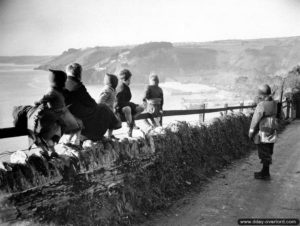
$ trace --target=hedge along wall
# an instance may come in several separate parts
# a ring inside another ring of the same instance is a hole
[[[100,143],[93,144],[82,150],[77,150],[78,155],[73,162],[78,162],[73,173],[67,173],[69,180],[61,180],[22,192],[10,195],[3,199],[1,213],[4,221],[25,220],[39,221],[45,223],[84,225],[128,225],[141,221],[153,211],[167,206],[175,199],[181,196],[193,185],[204,179],[220,168],[228,164],[233,160],[241,157],[250,151],[253,147],[247,136],[250,122],[250,117],[240,114],[236,114],[217,119],[209,125],[192,126],[183,122],[172,125],[165,129],[164,134],[154,134],[138,141],[124,141],[117,144],[106,143],[104,146]],[[70,169],[62,166],[56,175],[65,175],[64,170]],[[106,161],[104,161],[103,153],[107,153]],[[101,167],[104,163],[107,167]]]

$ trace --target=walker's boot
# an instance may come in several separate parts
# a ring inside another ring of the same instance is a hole
[[[258,172],[254,172],[254,178],[257,179],[259,178],[257,177],[261,177],[262,171],[262,170]]]
[[[270,173],[269,164],[264,164],[263,169],[264,174],[265,176],[270,178]]]
[[[262,173],[258,173],[254,175],[255,179],[270,180],[270,175],[267,175]]]
[[[269,164],[268,166],[268,164],[264,164],[262,170],[260,172],[256,172],[254,173],[254,177],[255,179],[270,180]]]

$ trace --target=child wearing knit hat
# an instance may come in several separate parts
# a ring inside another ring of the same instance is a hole
[[[118,79],[116,75],[112,74],[106,74],[104,77],[104,86],[100,93],[100,95],[97,103],[100,104],[105,104],[114,112],[115,103],[116,99],[116,88],[118,84]],[[118,139],[111,133],[113,133],[113,129],[109,129],[108,132],[108,138],[111,139],[111,138]],[[120,123],[121,125],[121,120]]]
[[[116,88],[118,84],[118,79],[116,75],[110,74],[106,74],[104,77],[104,86],[100,93],[98,101],[98,103],[103,103],[107,105],[113,112],[114,110],[114,106],[116,98]]]

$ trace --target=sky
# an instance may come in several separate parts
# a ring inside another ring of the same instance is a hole
[[[97,46],[131,45],[154,41],[187,42],[198,42],[231,39],[247,39],[296,36],[300,35],[300,0],[0,0],[0,55],[12,56],[17,55],[57,55],[70,48],[83,48]]]

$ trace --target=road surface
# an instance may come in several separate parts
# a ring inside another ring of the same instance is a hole
[[[276,143],[271,168],[271,175],[272,179],[269,181],[255,180],[253,176],[254,171],[260,170],[261,166],[256,151],[246,158],[238,161],[231,165],[229,169],[225,169],[212,178],[208,184],[197,189],[186,196],[174,204],[170,209],[163,212],[155,214],[152,219],[142,225],[147,226],[195,226],[199,225],[204,226],[227,226],[238,225],[237,220],[240,218],[300,218],[300,121],[293,121],[280,136],[278,142]]]

